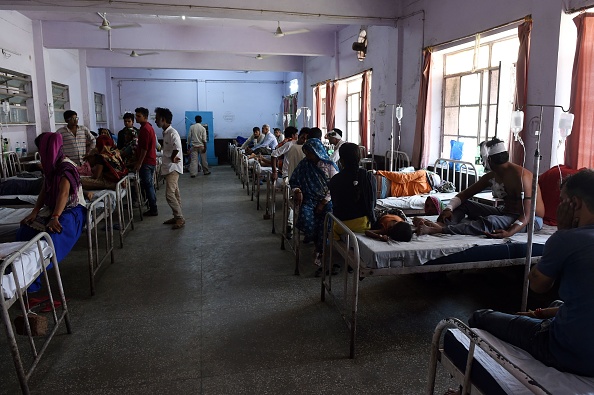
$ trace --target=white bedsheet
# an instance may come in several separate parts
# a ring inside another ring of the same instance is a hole
[[[14,269],[21,287],[25,286],[34,280],[36,275],[41,268],[41,261],[39,258],[39,253],[36,243],[22,253],[21,257],[16,259],[13,264]],[[3,274],[0,279],[2,295],[5,299],[9,299],[13,297],[16,292],[16,284],[12,273],[8,274]],[[10,254],[18,250],[28,242],[13,242],[9,243],[0,243],[0,259],[3,259]],[[51,256],[51,250],[45,241],[42,241],[44,258]]]
[[[417,266],[422,265],[429,261],[459,252],[477,246],[510,243],[527,243],[527,233],[515,235],[508,239],[493,239],[482,236],[454,235],[439,234],[435,235],[423,235],[418,237],[414,235],[410,242],[401,242],[391,241],[387,243],[360,234],[356,235],[359,243],[360,257],[363,264],[369,268],[392,268]],[[544,244],[550,235],[555,231],[555,227],[545,226],[539,233],[534,235],[533,244]]]
[[[0,207],[0,236],[4,236],[10,234],[14,232],[18,229],[20,225],[20,221],[29,214],[32,210],[32,208],[14,208]]]
[[[420,210],[424,209],[425,202],[428,196],[433,196],[438,197],[442,202],[446,203],[458,193],[456,192],[449,193],[437,193],[416,195],[412,196],[392,197],[377,200],[377,206],[385,208],[396,208],[404,210],[411,209],[416,210]]]
[[[484,330],[472,329],[508,359],[518,366],[552,394],[594,394],[594,379],[562,372],[546,366],[531,356],[525,351],[510,344],[502,341]],[[518,381],[500,365],[496,362],[481,349],[477,347],[475,351],[475,357],[507,393],[516,395],[521,394],[533,394],[527,388]],[[458,340],[468,348],[469,341],[467,337],[457,329],[450,330]]]

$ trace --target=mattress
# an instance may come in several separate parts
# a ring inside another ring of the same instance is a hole
[[[547,366],[536,360],[525,351],[500,340],[484,330],[472,329],[509,360],[518,366],[552,394],[594,394],[594,378],[579,376],[559,371]],[[475,386],[486,394],[533,394],[529,390],[480,348],[475,347],[475,358],[471,372],[471,380]],[[465,368],[469,342],[467,337],[457,329],[451,329],[446,332],[444,339],[444,352],[447,356],[462,372]]]
[[[28,248],[12,263],[21,288],[29,284],[38,276],[41,269],[41,261],[39,258],[38,246],[34,244]],[[0,279],[2,296],[6,299],[10,299],[16,294],[16,284],[12,273],[3,273]],[[0,243],[0,260],[2,260],[12,253],[18,250],[28,242],[14,242],[10,243]],[[42,248],[45,260],[51,256],[51,249],[44,240],[42,243]]]
[[[449,235],[445,234],[414,236],[410,242],[403,242],[391,241],[387,243],[360,234],[356,234],[359,246],[360,258],[363,266],[372,269],[409,267],[435,263],[455,263],[481,261],[487,257],[492,260],[524,257],[527,240],[526,233],[515,235],[507,239],[494,239],[483,236],[455,235]],[[533,255],[537,256],[542,253],[542,247],[548,238],[557,228],[546,226],[533,237]],[[436,260],[473,249],[472,255],[468,255],[468,260],[455,260],[451,262]],[[499,249],[498,253],[509,254],[501,258],[497,258],[494,252]]]
[[[0,237],[4,237],[14,232],[18,229],[20,225],[20,221],[29,214],[32,210],[32,208],[12,208],[0,207]]]
[[[5,206],[10,205],[33,205],[37,202],[38,195],[0,195],[0,204]]]

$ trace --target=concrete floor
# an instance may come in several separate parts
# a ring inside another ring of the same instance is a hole
[[[422,394],[426,385],[431,335],[440,319],[451,316],[465,320],[474,309],[487,307],[514,312],[519,308],[522,270],[518,268],[449,274],[445,277],[429,280],[419,276],[368,278],[361,282],[357,354],[356,360],[348,359],[348,330],[332,304],[320,302],[320,279],[312,277],[311,244],[303,249],[301,277],[293,275],[294,256],[289,250],[281,251],[279,236],[271,234],[271,221],[262,219],[263,209],[258,212],[230,166],[224,165],[213,168],[212,175],[191,179],[187,173],[180,180],[186,227],[178,231],[161,223],[170,217],[170,210],[164,199],[164,187],[158,191],[160,215],[136,222],[136,229],[126,236],[124,248],[116,250],[116,262],[99,273],[96,295],[91,297],[89,292],[85,240],[81,241],[60,266],[71,313],[73,335],[60,334],[51,345],[31,379],[30,388],[36,394]],[[0,394],[19,394],[19,383],[3,336],[0,340]],[[438,378],[438,393],[453,385],[441,369]]]

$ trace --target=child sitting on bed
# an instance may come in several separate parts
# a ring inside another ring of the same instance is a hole
[[[412,238],[412,228],[401,216],[393,214],[386,214],[378,218],[376,225],[379,229],[365,231],[365,235],[372,238],[387,242],[391,239],[395,241],[409,242]]]

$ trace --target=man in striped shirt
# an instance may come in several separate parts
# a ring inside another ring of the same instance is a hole
[[[83,164],[85,155],[96,146],[95,138],[85,126],[79,126],[77,112],[70,110],[64,111],[64,119],[67,123],[67,125],[58,129],[56,132],[62,134],[63,144],[63,151],[65,156],[66,156],[79,166]]]

